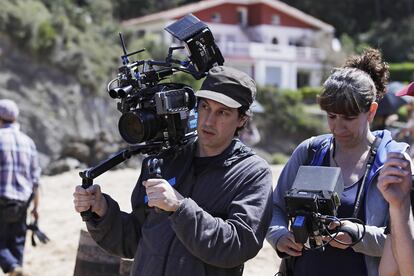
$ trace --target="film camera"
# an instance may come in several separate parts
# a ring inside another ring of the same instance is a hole
[[[344,186],[341,173],[341,169],[336,167],[302,166],[299,169],[292,187],[285,195],[285,200],[288,217],[291,223],[291,229],[294,235],[296,242],[304,244],[309,240],[309,248],[315,248],[323,246],[322,237],[326,230],[326,224],[333,220],[329,218],[337,216],[337,209],[340,204],[340,200],[339,196],[342,192]]]
[[[168,26],[164,29],[184,44],[189,54],[189,60],[180,60],[173,58],[173,51],[185,47],[170,47],[165,61],[141,60],[130,62],[129,57],[144,50],[127,53],[123,38],[120,34],[124,55],[121,56],[123,63],[116,78],[108,84],[108,94],[115,99],[120,99],[117,107],[122,114],[119,120],[119,131],[123,139],[130,144],[145,143],[149,145],[160,143],[163,147],[167,147],[184,144],[195,135],[196,121],[194,109],[196,101],[194,92],[192,88],[183,84],[173,83],[158,83],[163,79],[179,71],[191,74],[196,80],[205,76],[210,68],[216,65],[223,65],[224,59],[214,40],[213,36],[207,25],[194,16],[190,14]]]

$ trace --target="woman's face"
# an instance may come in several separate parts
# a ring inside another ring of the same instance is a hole
[[[341,146],[346,147],[353,147],[363,142],[367,139],[369,130],[369,125],[372,121],[374,117],[378,104],[374,103],[368,112],[363,113],[353,116],[349,116],[341,114],[337,114],[332,112],[327,112],[328,121],[328,125],[332,134],[334,135],[335,139]]]

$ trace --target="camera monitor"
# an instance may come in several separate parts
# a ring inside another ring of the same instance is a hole
[[[224,59],[220,51],[215,43],[214,38],[208,26],[193,15],[190,14],[170,25],[164,29],[179,40],[185,43],[190,54],[191,54],[190,58],[194,65],[196,70],[201,73],[205,72],[216,64],[221,66],[224,62]]]

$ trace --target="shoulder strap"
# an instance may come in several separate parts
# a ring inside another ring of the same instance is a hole
[[[358,189],[358,193],[356,199],[354,207],[354,211],[352,217],[356,218],[358,214],[360,207],[363,192],[364,192],[365,187],[367,180],[368,175],[374,162],[377,152],[377,151],[382,139],[381,137],[377,136],[371,146],[366,166],[366,169],[363,177],[362,182]]]
[[[310,142],[309,148],[308,151],[308,157],[304,165],[318,166],[322,165],[323,161],[324,158],[329,149],[329,145],[333,136],[330,134],[324,134],[326,135],[322,135],[314,137]]]

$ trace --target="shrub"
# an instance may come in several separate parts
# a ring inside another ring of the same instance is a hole
[[[306,103],[316,103],[317,101],[317,97],[320,93],[322,89],[321,87],[310,87],[306,86],[299,89],[300,93],[301,93],[303,98]]]
[[[45,55],[48,51],[52,50],[55,44],[56,36],[57,35],[55,30],[51,23],[47,21],[45,21],[40,24],[38,28],[37,38],[37,42],[35,46],[34,47],[38,52],[45,53]]]
[[[323,133],[326,129],[322,119],[316,116],[311,116],[305,109],[302,95],[299,91],[291,90],[283,90],[272,87],[259,87],[257,95],[257,100],[263,105],[265,112],[257,115],[258,119],[258,127],[261,131],[262,135],[261,147],[265,148],[269,151],[277,151],[289,154],[299,142],[311,136]]]
[[[414,62],[407,62],[405,63],[398,63],[390,64],[390,79],[393,81],[398,81],[409,82],[414,80]]]
[[[288,162],[289,156],[285,154],[281,153],[276,153],[271,156],[271,158],[270,163],[274,165],[284,164]]]

